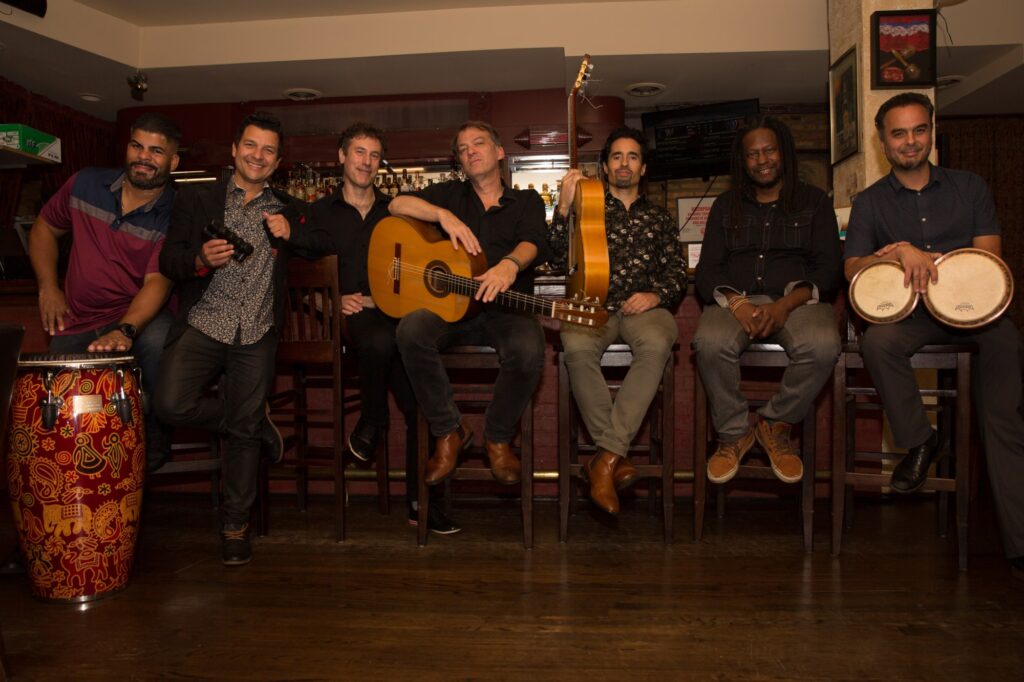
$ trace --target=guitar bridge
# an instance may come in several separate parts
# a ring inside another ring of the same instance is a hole
[[[394,257],[388,270],[388,277],[392,280],[393,293],[397,295],[400,291],[401,256],[401,243],[395,242]]]

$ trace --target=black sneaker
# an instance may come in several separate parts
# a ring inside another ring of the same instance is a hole
[[[348,448],[354,457],[363,462],[368,462],[375,454],[382,428],[372,425],[360,418],[348,439]]]
[[[249,523],[237,523],[235,524],[225,524],[221,530],[222,540],[222,561],[225,566],[240,566],[251,562],[251,543],[249,535]]]
[[[428,528],[432,533],[440,535],[449,535],[458,533],[463,530],[457,523],[445,516],[437,505],[431,504],[428,509]],[[417,503],[413,502],[410,506],[408,519],[411,526],[418,527],[418,516]]]
[[[260,430],[261,448],[263,453],[272,464],[278,464],[282,461],[284,453],[284,444],[282,435],[270,417],[270,407],[268,402],[265,406],[265,411],[266,415],[260,426]]]

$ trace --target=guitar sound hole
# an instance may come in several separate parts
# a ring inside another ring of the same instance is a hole
[[[424,281],[425,287],[431,295],[440,298],[446,296],[449,292],[449,279],[451,272],[447,265],[441,261],[431,261],[424,269]]]

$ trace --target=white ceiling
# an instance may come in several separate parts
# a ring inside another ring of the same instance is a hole
[[[175,0],[50,0],[50,14],[43,20],[0,13],[0,72],[4,77],[65,104],[112,121],[119,109],[133,105],[125,79],[140,66],[150,78],[146,104],[166,104],[280,99],[285,88],[308,87],[336,97],[453,92],[569,88],[584,49],[591,52],[595,70],[588,94],[624,97],[629,117],[662,106],[758,97],[765,103],[825,103],[828,59],[824,0],[774,0],[768,5],[750,0],[716,3],[711,0],[561,0],[558,4],[541,0],[363,0]],[[1007,4],[1013,17],[1021,16],[1020,0],[974,0],[943,11],[957,44],[939,49],[938,74],[964,74],[965,84],[938,94],[939,111],[945,114],[1024,113],[1024,25],[990,32],[969,23],[994,4]],[[309,36],[328,26],[381,28],[371,48],[349,49],[354,40],[302,49],[291,40],[273,41],[274,32],[251,31],[265,60],[243,57],[237,47],[202,64],[189,64],[190,54],[215,54],[207,24],[221,22],[212,35],[241,36],[267,19]],[[106,50],[96,31],[53,28],[70,9],[110,28],[111,44],[119,34],[138,41],[135,59]],[[623,94],[626,84],[652,80],[668,85],[663,95],[640,100]],[[394,38],[388,27],[421,23],[427,35],[415,41]],[[778,16],[779,26],[794,25],[795,33],[779,36],[779,30],[765,30],[764,22]],[[564,17],[603,18],[598,24],[576,28]],[[161,40],[174,46],[173,54],[147,57]],[[103,101],[89,104],[79,98],[83,91],[100,95]],[[805,36],[808,12],[820,35]],[[492,15],[498,18],[479,26],[478,18]],[[440,36],[437,27],[455,26]],[[553,16],[566,26],[550,26]]]

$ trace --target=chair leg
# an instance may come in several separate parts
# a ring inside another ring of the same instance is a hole
[[[564,361],[564,355],[561,351],[558,355],[559,382],[558,407],[558,480],[559,502],[559,540],[563,543],[567,541],[570,510],[574,489],[574,482],[571,473],[571,464],[575,462],[575,437],[572,426],[574,405],[567,370]]]
[[[375,454],[375,464],[378,494],[378,510],[381,515],[390,515],[389,461],[389,439],[386,431],[384,436],[378,444],[377,450]]]
[[[704,514],[706,504],[707,470],[706,464],[708,445],[708,408],[706,394],[699,373],[695,371],[695,394],[694,407],[695,413],[693,490],[694,524],[693,532],[694,540],[699,542],[702,538]]]
[[[429,443],[427,423],[422,413],[417,410],[417,456],[418,480],[417,503],[417,541],[419,546],[425,546],[427,542],[428,530],[428,518],[429,494],[425,480],[425,468]]]
[[[813,532],[814,518],[816,453],[816,424],[816,404],[812,404],[809,413],[805,416],[801,437],[801,451],[804,473],[801,485],[801,505],[804,547],[806,553],[813,553]]]
[[[831,479],[832,509],[832,522],[831,555],[836,556],[840,555],[844,521],[846,484],[845,479],[847,457],[846,452],[846,380],[845,355],[841,353],[834,369],[833,379],[832,452],[832,475]]]
[[[662,482],[661,487],[663,507],[664,542],[668,544],[672,544],[674,537],[674,504],[675,482],[674,478],[675,464],[675,427],[671,420],[674,410],[674,371],[675,367],[674,354],[668,359],[662,383],[662,393],[663,407],[660,411],[659,417],[660,459],[662,467]]]
[[[531,549],[533,545],[533,461],[534,457],[533,448],[533,403],[532,398],[523,413],[521,420],[521,506],[523,530],[523,544],[525,549]]]
[[[971,386],[970,353],[957,353],[957,393],[955,435],[956,444],[955,448],[956,460],[954,465],[956,477],[956,507],[958,547],[958,566],[961,571],[966,571],[968,564],[968,517],[970,482],[970,442]]]
[[[257,497],[252,514],[255,518],[255,524],[256,536],[261,537],[266,536],[269,531],[269,480],[268,465],[265,459],[261,455],[257,473]]]

